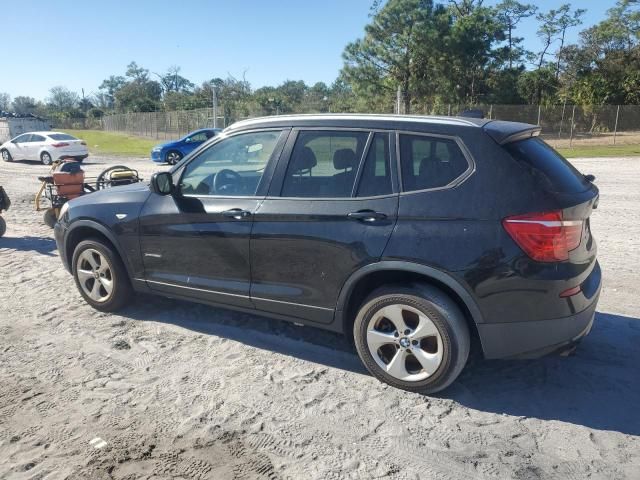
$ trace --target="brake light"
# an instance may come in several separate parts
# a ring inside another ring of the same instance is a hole
[[[69,143],[63,142],[58,142],[60,143],[55,143],[51,145],[56,148],[57,148],[69,146]]]
[[[559,295],[560,298],[566,298],[579,294],[581,291],[581,286],[579,285],[574,287],[573,287],[563,291]]]
[[[561,211],[521,215],[508,217],[503,220],[503,226],[516,243],[520,246],[525,253],[534,260],[542,262],[552,262],[568,260],[570,251],[580,246],[583,228],[583,220],[563,220],[563,216]]]

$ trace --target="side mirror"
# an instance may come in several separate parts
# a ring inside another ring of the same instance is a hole
[[[162,195],[168,195],[173,193],[174,187],[172,175],[168,172],[158,172],[151,175],[150,186],[151,191],[157,194]]]

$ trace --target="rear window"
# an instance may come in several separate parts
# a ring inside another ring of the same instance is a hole
[[[66,140],[77,140],[77,138],[72,136],[68,134],[48,134],[49,138],[59,141]]]
[[[556,151],[539,138],[530,138],[525,140],[507,144],[505,148],[513,158],[527,166],[548,191],[563,193],[578,193],[587,190],[590,184],[578,170]]]

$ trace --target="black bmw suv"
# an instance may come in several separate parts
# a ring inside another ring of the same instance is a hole
[[[271,316],[352,335],[363,364],[380,380],[407,390],[428,393],[444,389],[459,375],[467,360],[472,342],[477,342],[485,358],[533,357],[572,346],[591,329],[601,284],[601,274],[588,218],[599,196],[591,176],[584,176],[538,137],[539,128],[528,124],[465,118],[359,115],[274,116],[236,123],[165,172],[154,174],[149,185],[137,184],[97,192],[68,202],[54,231],[60,255],[85,300],[96,309],[112,312],[126,305],[135,290]]]

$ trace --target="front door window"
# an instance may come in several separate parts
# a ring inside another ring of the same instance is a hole
[[[211,195],[220,196],[251,196],[255,195],[267,164],[274,151],[280,137],[281,130],[256,132],[236,135],[222,140],[203,152],[186,166],[179,185],[182,194],[189,196]]]

